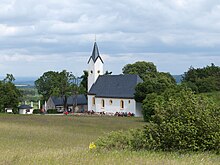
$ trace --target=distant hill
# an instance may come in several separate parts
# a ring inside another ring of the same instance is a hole
[[[35,86],[34,82],[39,78],[36,77],[15,77],[16,80],[14,82],[17,87],[33,87]],[[182,75],[172,75],[176,81],[177,83],[181,83]],[[3,78],[4,77],[0,77],[1,81]]]
[[[35,86],[35,83],[34,82],[39,78],[35,77],[15,77],[15,79],[14,84],[18,87],[23,87],[21,88],[26,87],[30,88],[29,87],[31,88]],[[3,80],[5,77],[0,76],[0,80]]]
[[[177,84],[181,83],[182,77],[184,75],[172,75],[174,79],[175,79]]]
[[[34,82],[36,82],[34,81],[38,79],[35,77],[16,77],[16,80],[14,82],[17,87],[34,87],[35,86]]]

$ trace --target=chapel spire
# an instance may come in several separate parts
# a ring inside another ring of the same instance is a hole
[[[102,59],[99,53],[98,47],[96,42],[94,42],[94,46],[92,51],[92,55],[90,57],[88,61],[88,93],[90,89],[100,75],[103,75],[103,66],[104,64]]]
[[[95,40],[93,49],[92,54],[89,59],[88,63],[89,63],[91,59],[92,59],[94,63],[95,63],[98,58],[100,58],[101,62],[104,63],[99,53],[98,47],[96,42]]]

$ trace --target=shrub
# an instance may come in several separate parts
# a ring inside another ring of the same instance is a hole
[[[157,94],[155,93],[150,93],[152,94],[148,94],[143,102],[142,108],[143,108],[142,112],[143,116],[145,122],[149,122],[151,118],[152,115],[154,115],[154,109],[155,103],[155,99],[157,99]]]
[[[103,137],[101,137],[97,140],[95,144],[96,144],[98,148],[103,148],[108,150],[115,149],[119,150],[132,149],[136,150],[143,149],[145,144],[146,144],[144,140],[145,135],[142,129],[132,129],[131,130],[125,131],[115,131],[110,133]]]
[[[161,95],[157,95],[153,102],[153,106],[151,108],[155,114],[150,118],[150,123],[147,123],[143,130],[133,130],[125,132],[120,132],[112,133],[106,137],[100,138],[97,142],[97,146],[102,148],[104,147],[108,149],[116,148],[117,149],[131,149],[136,150],[141,149],[152,150],[175,151],[213,151],[220,152],[220,108],[215,105],[211,100],[206,97],[199,95],[195,95],[192,91],[185,89],[177,90],[173,89],[169,89]]]
[[[56,109],[48,109],[47,112],[49,114],[57,114],[58,113]]]
[[[220,91],[220,67],[213,64],[210,65],[202,68],[198,68],[196,69],[192,67],[190,67],[188,71],[184,73],[184,75],[182,81],[183,82],[190,87],[193,91],[201,93],[206,92]]]
[[[145,127],[145,132],[147,136],[151,135],[158,145],[158,149],[167,150],[183,150],[200,151],[215,150],[219,151],[220,147],[220,108],[218,107],[210,100],[208,98],[196,95],[191,91],[187,90],[182,90],[175,94],[167,92],[157,100],[155,108],[155,114],[152,118],[152,123],[153,125]],[[152,132],[156,132],[156,134],[152,134]]]
[[[33,112],[33,114],[40,114],[41,113],[40,109],[34,109]]]

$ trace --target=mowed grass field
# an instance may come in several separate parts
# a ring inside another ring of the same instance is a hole
[[[209,153],[192,153],[184,154],[159,152],[143,151],[136,152],[128,151],[89,151],[89,146],[90,142],[94,142],[98,137],[102,136],[106,133],[117,130],[126,130],[130,128],[140,128],[144,126],[144,123],[141,118],[106,117],[64,116],[31,115],[10,115],[2,114],[0,117],[0,164],[46,164],[95,164],[127,164],[135,165],[138,164],[160,165],[173,164],[182,164],[186,165],[191,164],[220,164],[220,156]]]

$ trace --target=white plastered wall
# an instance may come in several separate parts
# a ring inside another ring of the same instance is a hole
[[[97,79],[99,75],[103,75],[103,64],[100,58],[98,58],[95,63],[94,63],[92,59],[90,59],[88,66],[88,92],[90,89]]]
[[[109,113],[123,112],[127,112],[128,114],[128,112],[136,114],[135,113],[136,104],[134,99],[129,99],[113,98],[96,98],[96,102],[95,106],[96,108],[96,112],[104,112],[102,111]],[[124,108],[121,108],[121,100],[125,101],[124,102]],[[105,105],[103,108],[102,105],[102,100],[104,100]],[[112,103],[110,101],[111,99]]]
[[[92,111],[92,110],[96,112],[96,107],[97,106],[93,105],[93,100],[92,102],[94,95],[88,95],[88,111]]]

